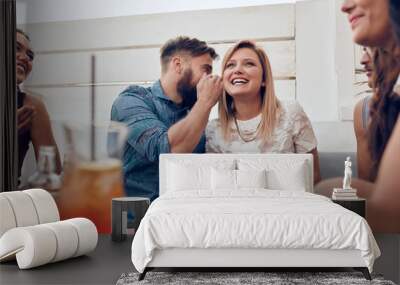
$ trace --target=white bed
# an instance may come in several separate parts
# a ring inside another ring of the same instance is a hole
[[[362,217],[332,202],[328,198],[313,194],[313,173],[312,156],[308,154],[222,154],[166,154],[160,156],[160,197],[153,202],[142,221],[132,242],[132,261],[137,270],[142,273],[141,279],[149,269],[157,267],[295,267],[349,267],[360,268],[368,279],[375,260],[381,254],[367,223]]]

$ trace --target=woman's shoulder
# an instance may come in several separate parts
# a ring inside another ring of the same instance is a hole
[[[25,97],[24,104],[25,105],[31,106],[34,108],[35,112],[35,117],[34,121],[36,122],[35,125],[39,126],[43,126],[43,124],[48,122],[50,120],[48,112],[45,104],[41,99],[40,97],[32,95],[28,93],[27,92]]]
[[[206,152],[209,153],[222,153],[224,152],[222,148],[223,144],[224,144],[223,141],[220,126],[220,121],[217,117],[217,119],[213,119],[209,121],[205,131],[206,139]]]
[[[206,135],[210,135],[210,134],[215,132],[220,126],[220,120],[217,118],[210,120],[207,125],[206,130]]]
[[[209,128],[211,128],[220,126],[220,122],[219,118],[215,118],[215,119],[210,120],[207,125],[207,128],[211,127]]]
[[[369,109],[370,103],[372,96],[366,96],[357,102],[354,108],[353,113],[353,118],[354,126],[356,133],[360,130],[367,129],[368,122],[369,118]]]
[[[290,117],[291,118],[295,117],[299,115],[303,115],[304,113],[303,107],[302,107],[300,103],[294,100],[282,100],[280,101],[281,105],[281,108],[284,114],[286,114],[286,117]]]
[[[39,97],[31,95],[32,94],[26,93],[25,92],[24,104],[34,106],[32,107],[38,108],[40,109],[45,108],[45,104],[43,102]]]
[[[289,110],[303,110],[302,106],[301,105],[298,101],[294,100],[280,100],[281,107],[284,109]]]

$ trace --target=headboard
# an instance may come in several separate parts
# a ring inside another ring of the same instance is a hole
[[[276,160],[282,161],[282,160],[295,162],[300,161],[305,161],[306,176],[307,186],[306,191],[312,193],[313,193],[313,158],[312,154],[161,154],[159,161],[159,192],[160,196],[168,191],[166,186],[169,178],[168,171],[168,164],[171,162],[178,162],[187,161],[194,165],[206,164],[212,166],[222,161],[232,163],[232,165],[236,165],[236,161],[242,159],[255,159],[270,160],[272,164]]]

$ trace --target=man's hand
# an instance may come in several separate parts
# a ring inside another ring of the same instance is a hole
[[[211,109],[218,101],[218,100],[222,94],[223,89],[223,85],[222,80],[219,76],[215,75],[206,75],[205,72],[197,85],[197,91],[198,101],[199,103],[204,105],[206,108]]]
[[[198,144],[206,127],[211,109],[215,105],[222,94],[223,88],[222,80],[219,76],[215,76],[203,74],[197,86],[197,101],[187,116],[169,128],[168,133],[168,140],[170,144],[170,153],[188,153],[192,152]]]
[[[26,105],[19,108],[17,110],[17,126],[18,134],[20,134],[28,130],[31,126],[33,118],[35,114],[35,110],[33,106],[30,106]]]

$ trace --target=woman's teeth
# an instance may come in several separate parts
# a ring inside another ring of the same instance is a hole
[[[240,85],[245,84],[249,81],[248,80],[242,79],[234,79],[233,81],[232,79],[232,84],[235,85]]]

